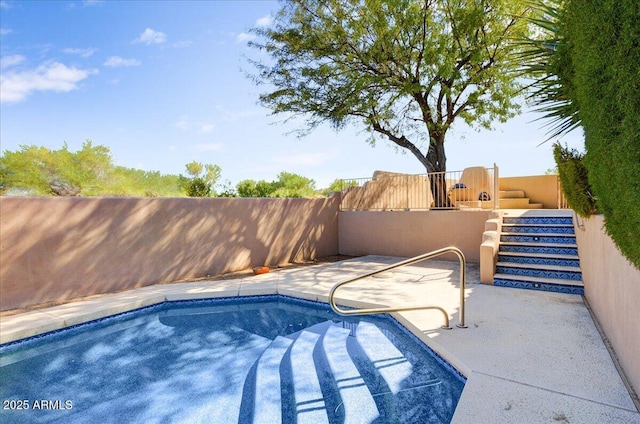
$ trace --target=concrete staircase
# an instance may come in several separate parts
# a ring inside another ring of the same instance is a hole
[[[499,193],[500,209],[542,209],[543,205],[540,203],[531,203],[529,198],[527,198],[524,191],[520,190],[501,190]]]
[[[277,336],[267,347],[250,370],[244,385],[239,423],[269,423],[290,422],[316,424],[320,423],[411,422],[417,411],[407,409],[403,402],[407,397],[427,400],[441,388],[441,381],[429,374],[416,372],[410,360],[404,356],[377,326],[368,322],[352,323],[327,321],[283,337]],[[438,416],[423,416],[424,422],[430,422]]]
[[[494,285],[499,286],[558,292],[584,295],[584,290],[571,212],[550,211],[532,211],[513,216],[505,215],[502,221],[502,227]]]

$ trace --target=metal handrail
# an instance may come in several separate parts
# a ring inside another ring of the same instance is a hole
[[[456,247],[451,246],[417,256],[394,264],[387,267],[352,278],[338,283],[333,286],[329,293],[329,302],[333,310],[340,315],[362,315],[382,313],[429,309],[439,310],[444,315],[445,323],[442,327],[444,329],[451,329],[448,313],[442,307],[436,306],[421,306],[397,308],[388,307],[386,308],[370,308],[346,310],[337,306],[335,299],[335,293],[338,288],[345,285],[377,274],[444,254],[453,252],[458,256],[460,267],[460,309],[459,322],[456,327],[463,328],[467,328],[464,315],[465,309],[465,300],[464,296],[466,277],[466,261],[463,252]]]

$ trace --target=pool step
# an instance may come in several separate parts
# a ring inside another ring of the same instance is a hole
[[[274,422],[282,422],[281,405],[282,405],[281,392],[281,382],[279,369],[283,358],[292,344],[292,340],[284,337],[277,336],[260,357],[257,364],[256,374],[255,393],[260,395],[255,397],[254,410],[254,422]]]
[[[425,400],[437,395],[441,382],[428,371],[415,370],[410,360],[401,353],[389,336],[374,324],[364,321],[358,323],[326,321],[289,335],[276,337],[257,360],[248,376],[244,386],[242,422],[292,422],[313,424],[320,423],[365,422],[410,422],[416,411],[404,411],[403,399],[419,397]]]
[[[356,334],[356,340],[370,363],[372,363],[376,370],[381,376],[386,388],[393,394],[397,394],[403,387],[403,383],[412,373],[412,365],[381,331],[378,327],[370,323],[363,322],[359,324]]]
[[[503,217],[502,229],[495,275],[494,276],[494,285],[498,286],[519,288],[577,294],[584,294],[584,290],[572,216],[564,215],[548,215],[536,214],[531,216]]]
[[[289,422],[296,422],[302,424],[321,424],[329,422],[324,399],[319,379],[316,372],[315,366],[309,366],[314,363],[314,352],[317,343],[320,338],[320,334],[308,331],[302,331],[293,344],[290,354],[290,361],[292,377],[293,391],[293,404],[296,407],[291,410],[293,417],[289,417]]]
[[[340,407],[344,412],[344,422],[373,422],[380,414],[370,391],[358,369],[351,358],[347,350],[347,338],[351,333],[350,329],[339,328],[331,325],[327,330],[323,339],[323,345],[329,368],[332,374],[342,401],[338,406],[337,412],[341,412]]]

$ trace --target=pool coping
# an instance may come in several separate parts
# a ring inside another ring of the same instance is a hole
[[[559,381],[541,382],[537,374],[545,374],[544,364],[511,364],[497,358],[493,346],[481,346],[486,317],[469,324],[470,329],[438,330],[440,316],[419,312],[393,313],[393,317],[467,378],[467,382],[452,422],[459,423],[494,422],[558,422],[565,418],[573,422],[603,422],[640,423],[640,414],[636,411],[630,398],[626,401],[619,386],[624,386],[613,366],[607,363],[603,352],[575,352],[575,356],[586,355],[582,362],[578,356],[576,364],[587,363],[593,358],[603,370],[602,377],[613,394],[606,399],[602,391],[571,387],[586,384]],[[328,303],[328,290],[339,279],[348,278],[374,266],[392,262],[398,258],[371,256],[335,264],[324,264],[302,269],[285,270],[233,280],[204,281],[148,286],[124,292],[99,296],[83,301],[70,303],[0,318],[0,343],[2,344],[148,306],[170,301],[267,295],[281,295],[306,300]],[[592,331],[581,309],[586,309],[578,295],[548,294],[516,289],[471,284],[467,291],[509,302],[522,298],[526,302],[566,302],[571,311],[580,314],[579,331],[592,338]],[[385,302],[362,301],[354,298],[354,291],[335,298],[341,305],[355,307],[372,307],[387,306]],[[554,349],[558,346],[550,346],[548,361],[556,361]],[[396,274],[398,279],[418,277],[407,270],[407,274]],[[543,322],[540,331],[550,332],[555,331]],[[568,370],[569,375],[580,376],[580,370]],[[521,327],[513,324],[511,331],[522,331]],[[508,369],[513,368],[520,371],[509,374]],[[472,311],[480,317],[483,310]],[[497,309],[496,305],[488,305],[487,309]],[[597,341],[592,341],[592,345],[599,349]]]

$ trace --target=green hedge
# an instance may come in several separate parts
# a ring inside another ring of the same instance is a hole
[[[567,0],[563,23],[574,70],[573,82],[576,89],[575,95],[585,135],[585,145],[587,152],[585,160],[589,181],[597,198],[598,210],[604,214],[606,231],[623,253],[636,267],[640,268],[640,2],[636,0]]]
[[[584,162],[584,154],[579,153],[577,150],[564,147],[557,142],[554,146],[554,157],[558,168],[558,172],[564,194],[570,207],[580,216],[587,217],[597,212],[596,201],[588,179],[588,172]]]

